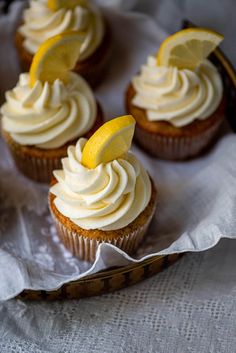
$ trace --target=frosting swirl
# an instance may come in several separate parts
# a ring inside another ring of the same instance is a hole
[[[128,153],[124,158],[118,159],[105,164],[100,164],[94,169],[88,169],[81,164],[82,150],[87,140],[81,137],[75,146],[68,147],[68,157],[62,160],[63,169],[54,171],[54,175],[58,182],[49,191],[56,196],[54,201],[57,208],[61,213],[77,225],[84,229],[100,229],[106,231],[120,229],[128,225],[143,211],[150,201],[151,193],[151,184],[150,179],[146,171],[132,153]]]
[[[47,5],[47,0],[39,0],[37,1],[31,0],[29,8],[24,11],[23,18],[24,22],[22,26],[19,27],[19,31],[24,37],[23,45],[28,52],[32,54],[35,54],[41,44],[46,40],[51,37],[66,31],[74,30],[77,31],[83,31],[85,35],[84,41],[81,47],[81,52],[79,60],[80,62],[90,56],[97,48],[101,42],[104,34],[104,24],[99,9],[95,6],[89,3],[86,8],[78,6],[73,9],[74,10],[62,8],[56,11],[50,10]]]
[[[151,121],[166,121],[177,127],[181,127],[190,124],[196,119],[204,120],[210,116],[217,108],[222,98],[223,92],[223,87],[220,75],[215,67],[210,61],[206,60],[194,71],[186,69],[179,69],[175,67],[169,67],[157,66],[155,57],[149,56],[146,65],[142,66],[140,74],[134,77],[132,83],[136,93],[132,102],[136,106],[145,109],[147,113],[147,119]]]
[[[10,133],[12,138],[21,145],[34,145],[43,149],[52,149],[60,147],[70,141],[83,135],[90,130],[94,123],[96,118],[97,110],[96,102],[92,92],[85,80],[70,71],[68,83],[64,84],[58,79],[52,84],[37,81],[32,88],[29,85],[29,73],[20,74],[19,81],[13,90],[6,92],[6,103],[1,107],[2,119],[2,126],[4,130]]]

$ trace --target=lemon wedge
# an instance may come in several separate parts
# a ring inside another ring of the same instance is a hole
[[[164,40],[160,47],[157,58],[157,64],[161,66],[174,66],[180,69],[195,69],[220,43],[224,37],[216,32],[207,29],[199,28],[188,28],[190,29],[185,29],[178,32]]]
[[[86,6],[88,1],[86,0],[48,0],[47,4],[49,9],[53,10],[51,11],[56,11],[61,8],[72,9],[73,9],[77,6],[81,6],[84,7]]]
[[[102,125],[90,138],[86,143],[83,150],[82,155],[82,164],[87,167],[91,169],[96,168],[100,164],[109,162],[122,156],[129,150],[131,145],[135,127],[135,119],[130,115],[122,116],[109,121]]]
[[[74,31],[70,31],[55,36],[50,38],[42,43],[34,57],[30,69],[30,86],[32,87],[38,79],[39,81],[53,83],[57,78],[65,82],[67,81],[68,71],[73,69],[79,57],[81,46],[84,39],[83,33]]]

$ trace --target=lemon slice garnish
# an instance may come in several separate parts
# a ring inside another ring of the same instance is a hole
[[[74,9],[76,6],[80,6],[84,7],[87,5],[88,1],[86,0],[48,0],[47,4],[49,9],[53,10],[51,11],[56,11],[61,8],[72,9]]]
[[[161,66],[174,66],[180,69],[194,69],[213,51],[220,43],[224,37],[216,32],[207,29],[199,28],[188,28],[190,29],[185,29],[178,32],[164,40],[160,47],[157,58],[157,64]]]
[[[42,82],[46,82],[53,83],[57,78],[65,82],[67,81],[68,71],[73,69],[79,57],[81,46],[84,39],[84,35],[80,32],[71,31],[57,35],[48,39],[40,46],[33,59],[30,69],[30,86],[32,87],[38,79]]]
[[[82,155],[82,164],[87,167],[91,169],[95,168],[100,164],[109,162],[122,156],[129,150],[131,145],[135,127],[135,119],[130,115],[119,117],[109,121],[102,125],[90,138],[86,143],[83,150]]]

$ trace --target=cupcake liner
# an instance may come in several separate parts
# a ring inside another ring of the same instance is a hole
[[[25,154],[23,149],[15,143],[8,140],[7,143],[11,153],[16,165],[20,172],[29,178],[35,181],[43,183],[49,183],[52,177],[53,170],[61,168],[61,158],[47,158],[32,156]]]
[[[109,243],[116,246],[127,253],[131,254],[135,252],[142,241],[145,235],[154,213],[155,209],[155,204],[153,209],[146,221],[146,223],[133,231],[117,238],[107,240],[92,238],[87,237],[69,229],[58,220],[50,206],[50,210],[55,223],[58,234],[65,247],[74,255],[78,257],[82,260],[93,262],[96,257],[96,252],[99,244],[104,242]]]
[[[193,136],[189,137],[187,136],[175,137],[167,136],[163,136],[159,134],[149,132],[141,128],[136,123],[135,139],[142,148],[154,156],[162,159],[177,160],[184,160],[195,156],[199,154],[211,144],[218,131],[223,120],[224,119],[216,121],[210,128],[198,135]]]

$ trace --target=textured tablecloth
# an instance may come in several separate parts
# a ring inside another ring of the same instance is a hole
[[[0,306],[0,353],[20,352],[29,353],[136,353],[232,353],[236,352],[236,268],[235,264],[236,242],[232,240],[223,240],[215,249],[202,253],[186,255],[181,261],[164,272],[137,285],[109,295],[76,301],[27,303],[17,300],[9,301]]]
[[[223,240],[213,249],[203,253],[188,254],[178,263],[164,272],[140,284],[116,293],[100,297],[80,300],[49,303],[27,303],[17,300],[13,300],[0,304],[0,353],[19,352],[33,353],[46,352],[66,353],[72,352],[93,353],[128,352],[183,353],[188,352],[205,353],[236,353],[236,242],[232,240]],[[136,5],[136,9],[153,15],[164,28],[171,31],[177,29],[182,18],[186,16],[200,25],[211,25],[222,31],[227,37],[224,48],[232,60],[236,60],[236,46],[228,43],[233,43],[234,29],[234,23],[230,21],[230,14],[235,11],[234,2],[229,0],[222,2],[218,0],[202,1],[164,1],[146,0]],[[120,1],[125,8],[133,6],[136,1],[127,1]],[[111,1],[105,1],[110,5]]]

